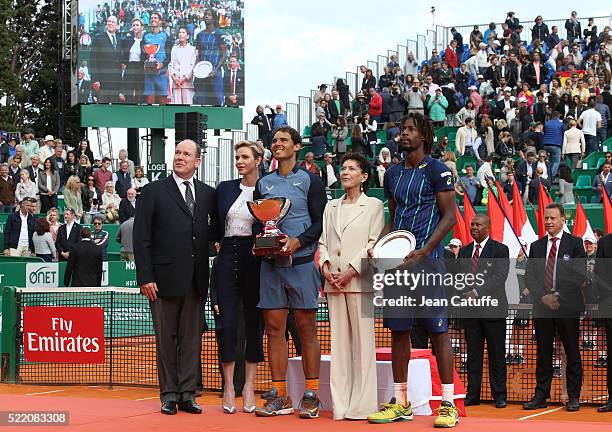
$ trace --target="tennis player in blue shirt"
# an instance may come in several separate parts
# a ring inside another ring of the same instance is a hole
[[[381,233],[381,237],[392,231],[407,230],[414,234],[417,248],[406,256],[403,267],[409,268],[415,265],[429,273],[444,273],[442,240],[455,224],[455,195],[452,175],[447,166],[430,156],[434,140],[434,129],[430,120],[420,113],[410,113],[400,121],[400,149],[403,154],[403,161],[387,169],[384,178],[384,188],[390,215],[390,220]],[[395,397],[378,411],[367,418],[371,423],[385,423],[412,419],[412,411],[407,390],[407,377],[411,346],[410,336],[413,320],[419,319],[430,335],[436,354],[436,359],[442,384],[442,401],[434,427],[454,427],[458,421],[458,413],[453,402],[454,387],[453,380],[453,359],[447,324],[446,308],[442,306],[417,311],[415,307],[406,307],[401,317],[385,317],[384,324],[392,332],[392,364]],[[420,296],[435,300],[446,298],[444,285],[416,287],[417,302],[421,302]]]

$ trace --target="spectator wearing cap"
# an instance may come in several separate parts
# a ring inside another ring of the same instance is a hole
[[[42,162],[55,154],[55,138],[51,135],[46,135],[44,139],[44,145],[38,149],[38,154],[40,158]]]
[[[91,238],[94,244],[102,248],[103,252],[103,258],[106,259],[107,253],[107,249],[109,241],[109,233],[103,229],[104,217],[100,215],[96,215],[98,216],[94,216],[93,221],[94,230],[91,234]]]
[[[26,156],[29,158],[38,153],[40,146],[38,141],[34,140],[34,130],[31,128],[26,128],[22,136],[23,138],[22,144],[23,144],[25,148]]]
[[[352,103],[351,111],[354,119],[354,123],[359,123],[360,119],[367,113],[368,109],[368,105],[364,94],[361,91],[357,93],[355,100]]]
[[[5,213],[10,213],[14,211],[15,197],[15,185],[11,176],[9,176],[9,170],[8,165],[3,163],[0,167],[0,212]]]
[[[25,198],[20,202],[20,207],[19,211],[13,212],[8,217],[4,227],[4,256],[30,256],[34,250],[34,246],[32,241],[35,225],[35,218],[33,214],[35,207],[35,199]]]
[[[288,126],[288,122],[287,117],[283,112],[282,107],[283,106],[279,104],[277,105],[276,105],[274,114],[272,120],[272,129],[275,130],[281,127]]]

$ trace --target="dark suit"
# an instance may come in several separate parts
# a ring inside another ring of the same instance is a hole
[[[58,253],[58,257],[60,261],[67,261],[61,254],[61,252],[69,252],[74,244],[76,244],[81,238],[81,225],[75,222],[72,227],[69,238],[67,234],[66,224],[61,225],[58,230],[56,242],[56,248]]]
[[[608,234],[600,239],[598,244],[594,274],[594,281],[599,293],[599,315],[604,321],[606,331],[607,357],[608,361],[607,368],[607,386],[609,401],[612,401],[612,302],[612,234]]]
[[[119,219],[120,223],[127,221],[130,217],[134,217],[136,212],[135,207],[131,202],[129,202],[127,198],[125,198],[121,200],[119,207]]]
[[[78,97],[77,99],[78,103],[88,103],[90,94],[91,92],[91,81],[82,80],[76,84],[77,86],[77,91]]]
[[[21,229],[21,220],[20,211],[15,211],[10,213],[7,219],[4,229],[4,249],[9,249],[11,248],[16,249],[18,246]],[[27,219],[28,231],[29,247],[30,251],[34,252],[34,248],[32,240],[35,224],[35,217],[28,213]]]
[[[64,276],[64,284],[67,288],[69,286],[76,287],[100,287],[102,282],[103,264],[103,257],[104,249],[96,244],[90,239],[85,239],[73,245],[70,250],[70,254]]]
[[[232,89],[231,77],[232,71],[228,69],[225,73],[224,78],[225,100],[226,105],[231,106],[244,106],[245,102],[245,88],[244,73],[242,69],[240,69],[235,72],[236,73],[235,80],[235,87],[236,88]],[[237,95],[237,101],[235,104],[230,101],[229,97],[233,95]]]
[[[116,42],[116,46],[114,47],[105,29],[102,33],[93,38],[90,53],[90,61],[89,68],[92,83],[99,82],[101,87],[98,98],[99,103],[117,102],[120,90],[122,70],[121,69],[121,56],[119,35],[115,33]]]
[[[27,169],[29,176],[30,180],[34,182],[36,184],[38,184],[38,176],[42,171],[41,165],[38,166],[36,174],[35,176],[34,169],[31,165]]]
[[[120,91],[126,98],[126,103],[140,103],[143,97],[144,83],[144,62],[148,57],[144,51],[144,38],[141,39],[140,46],[140,60],[129,62],[130,50],[134,44],[135,40],[133,33],[129,33],[119,41],[119,49],[121,57],[121,63],[126,65]]]
[[[484,75],[484,79],[488,81],[490,81],[494,88],[500,87],[499,86],[500,73],[500,69],[498,65],[494,66],[489,66],[486,70]]]
[[[540,62],[539,67],[540,72],[539,73],[539,84],[537,81],[537,77],[534,63],[530,63],[525,66],[521,69],[521,73],[524,78],[524,82],[526,82],[531,86],[529,87],[533,89],[540,85],[544,83],[548,73],[548,69],[543,62]]]
[[[509,270],[509,251],[507,246],[494,240],[489,237],[484,247],[480,250],[476,274],[481,274],[484,281],[482,285],[475,288],[478,298],[488,296],[498,301],[498,307],[477,307],[471,310],[467,310],[462,314],[470,316],[463,321],[467,345],[468,387],[466,399],[472,401],[480,402],[485,339],[487,345],[489,372],[489,380],[492,396],[495,401],[507,401],[505,348],[506,332],[506,319],[508,304],[505,289],[505,285]],[[461,248],[459,254],[459,261],[463,274],[472,273],[472,260],[475,244],[473,242]]]
[[[553,372],[552,362],[553,350],[553,341],[558,332],[567,356],[567,388],[569,398],[579,398],[582,379],[582,366],[579,349],[579,315],[585,309],[581,288],[586,279],[586,255],[581,238],[563,232],[561,240],[557,242],[556,270],[554,290],[560,304],[560,309],[554,312],[542,303],[542,297],[547,294],[545,286],[545,274],[547,255],[548,235],[532,243],[530,249],[525,276],[526,286],[532,295],[533,301],[534,324],[537,342],[537,358],[535,398],[544,399],[549,398]]]
[[[136,268],[137,282],[140,286],[156,282],[158,299],[150,303],[156,337],[158,372],[161,402],[180,402],[193,400],[197,384],[198,360],[201,350],[201,332],[204,304],[208,288],[208,241],[216,239],[215,223],[216,215],[216,190],[195,179],[192,191],[195,201],[193,216],[174,178],[171,176],[148,184],[140,196],[134,222],[133,240]]]
[[[340,116],[344,114],[344,110],[341,103],[340,104],[340,111],[338,111],[338,107],[337,107],[335,102],[333,99],[329,101],[328,107],[330,118],[330,123],[335,124],[337,120]],[[339,99],[338,102],[340,102]]]

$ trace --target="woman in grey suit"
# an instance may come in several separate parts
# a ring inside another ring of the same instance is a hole
[[[60,186],[60,180],[59,175],[54,166],[51,159],[47,158],[44,162],[43,170],[38,177],[38,186],[41,202],[41,213],[46,213],[50,208],[58,206],[57,194]]]
[[[319,241],[319,264],[325,280],[325,287],[330,317],[331,345],[330,384],[334,419],[365,419],[377,406],[377,393],[374,322],[373,290],[371,284],[363,284],[364,273],[367,273],[367,250],[373,246],[384,226],[383,202],[366,194],[370,170],[367,160],[361,153],[347,153],[341,160],[342,167],[340,177],[345,193],[342,197],[328,202],[324,212],[322,234]]]

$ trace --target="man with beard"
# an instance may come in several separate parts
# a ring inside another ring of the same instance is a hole
[[[150,26],[151,32],[144,35],[143,39],[145,48],[148,45],[157,45],[158,50],[154,55],[153,59],[156,63],[156,69],[152,70],[145,70],[144,79],[144,95],[148,104],[158,103],[161,105],[165,105],[168,99],[168,88],[167,67],[172,55],[170,55],[173,44],[171,39],[166,32],[163,32],[161,27],[162,19],[161,13],[153,12],[150,18]]]

